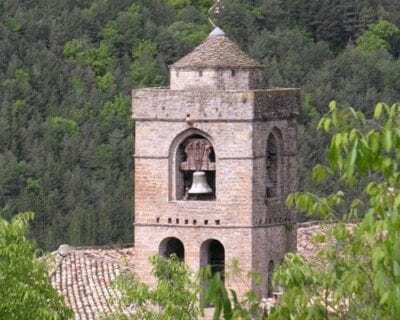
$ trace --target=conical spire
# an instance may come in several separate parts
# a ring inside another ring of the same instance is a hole
[[[264,68],[261,64],[243,52],[235,43],[225,36],[225,34],[222,29],[216,27],[209,35],[207,39],[197,47],[190,53],[171,66],[171,68],[180,69],[221,69],[235,68],[233,69],[242,68]]]

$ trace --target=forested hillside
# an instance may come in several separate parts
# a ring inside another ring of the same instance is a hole
[[[187,53],[203,40],[212,29],[206,14],[214,1],[203,0],[0,0],[0,199],[1,215],[9,217],[20,211],[31,210],[37,213],[30,232],[42,248],[53,249],[61,243],[76,245],[98,245],[132,241],[133,185],[132,181],[133,123],[130,118],[130,90],[137,87],[166,85],[168,81],[168,66]],[[324,157],[328,138],[318,135],[315,129],[318,119],[326,110],[328,102],[333,99],[369,113],[376,102],[384,101],[390,104],[400,101],[400,6],[394,0],[226,0],[213,20],[249,54],[265,64],[265,85],[271,87],[281,86],[302,88],[303,106],[299,127],[300,189],[316,189],[308,179],[310,168]],[[327,190],[334,188],[334,182],[322,186]]]

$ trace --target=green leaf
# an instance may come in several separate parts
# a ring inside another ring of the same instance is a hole
[[[379,119],[381,116],[383,108],[383,104],[382,103],[378,103],[375,108],[374,113],[374,117],[375,119]]]
[[[326,179],[327,173],[327,168],[319,164],[313,168],[312,175],[313,179],[318,183],[322,182]]]
[[[388,303],[386,302],[389,300],[390,294],[387,290],[386,292],[384,292],[381,298],[379,303],[382,304]]]
[[[392,144],[392,131],[389,129],[385,128],[383,131],[383,135],[382,137],[383,141],[382,141],[384,148],[385,151],[388,152],[391,150]]]
[[[398,261],[394,260],[393,263],[393,270],[394,274],[396,277],[400,277],[400,265]]]
[[[379,265],[383,260],[385,256],[385,255],[381,248],[380,247],[376,247],[372,249],[372,260],[374,268],[377,269]]]

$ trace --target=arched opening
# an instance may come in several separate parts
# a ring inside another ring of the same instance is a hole
[[[224,247],[220,241],[213,239],[209,239],[203,243],[200,249],[200,266],[203,267],[210,266],[211,274],[212,276],[219,272],[222,280],[224,281],[225,275],[225,251]]]
[[[267,297],[272,297],[273,295],[272,277],[272,275],[274,271],[274,264],[273,260],[270,260],[268,266],[268,273],[267,290]]]
[[[176,150],[175,162],[176,182],[175,180],[176,193],[175,191],[176,200],[214,200],[216,197],[216,177],[215,154],[214,149],[210,141],[200,134],[192,134],[183,140],[178,146]]]
[[[172,255],[176,255],[177,257],[180,261],[184,261],[185,256],[185,252],[183,243],[177,238],[173,237],[171,237],[163,240],[160,244],[159,249],[159,253],[160,255],[165,257],[169,257]]]
[[[268,138],[267,142],[266,157],[266,180],[265,185],[266,198],[271,198],[279,196],[279,172],[280,168],[279,164],[279,160],[280,154],[279,156],[278,142],[274,134],[272,132]]]

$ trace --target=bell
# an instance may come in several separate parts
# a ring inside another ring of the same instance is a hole
[[[206,175],[204,171],[197,171],[193,173],[193,180],[191,188],[188,190],[188,194],[203,194],[212,193],[213,191],[210,187],[207,182]]]

